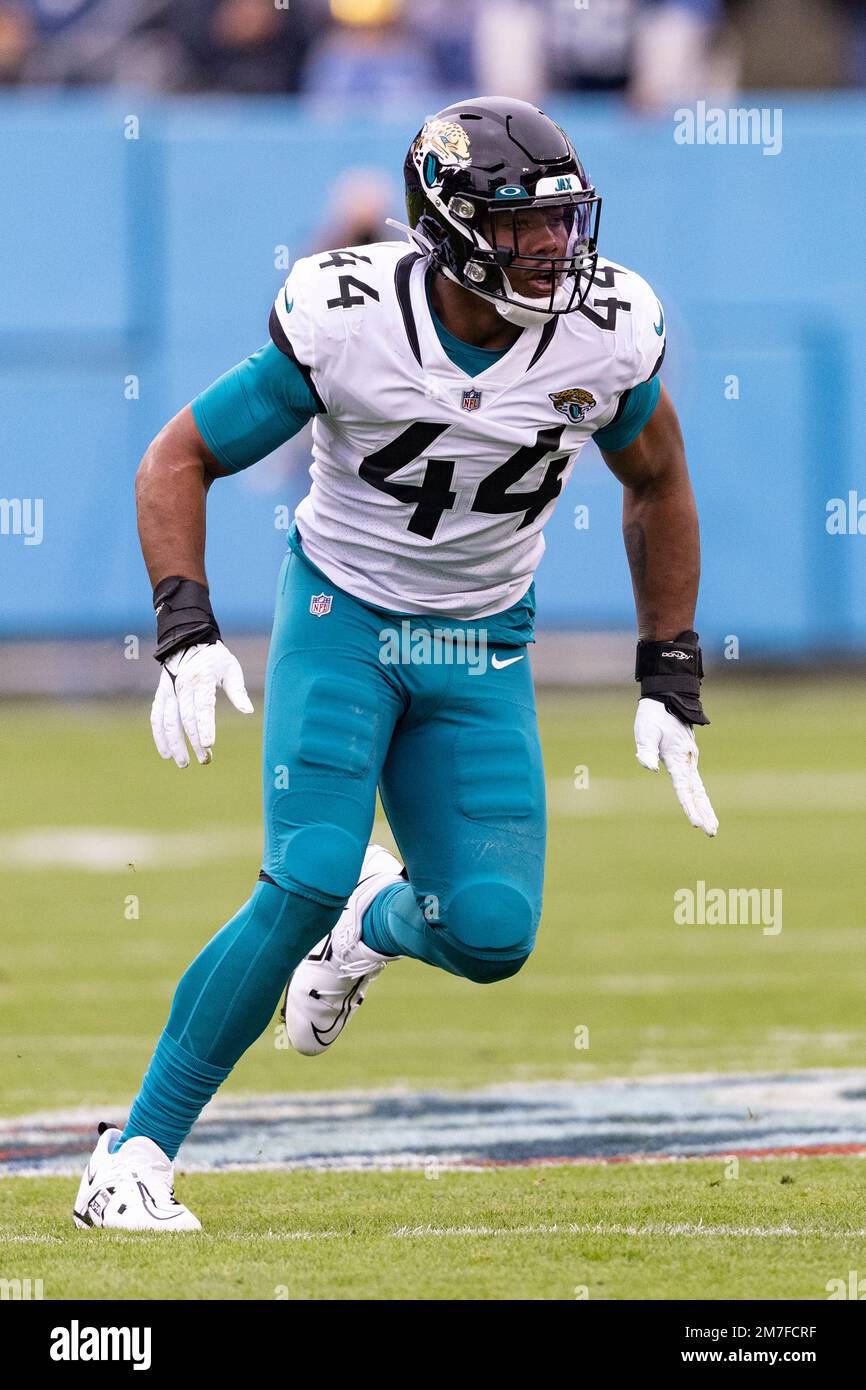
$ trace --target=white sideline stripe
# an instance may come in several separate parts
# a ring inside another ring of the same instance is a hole
[[[0,1244],[6,1242],[10,1243],[45,1244],[63,1244],[62,1240],[59,1236],[46,1235],[6,1234],[0,1234]]]
[[[788,1224],[775,1227],[720,1225],[711,1226],[700,1223],[648,1223],[641,1225],[600,1222],[526,1225],[515,1227],[469,1226],[435,1227],[431,1226],[401,1227],[382,1234],[394,1239],[531,1237],[541,1235],[592,1236],[620,1236],[639,1239],[694,1237],[749,1239],[796,1238],[860,1239],[866,1236],[866,1228],[840,1230],[818,1226],[793,1227]],[[354,1232],[337,1230],[278,1232],[263,1232],[192,1233],[199,1240],[252,1244],[258,1241],[291,1241],[306,1242],[336,1239],[356,1240]],[[64,1244],[62,1237],[46,1235],[0,1236],[0,1243]],[[119,1232],[125,1244],[150,1243],[163,1239],[166,1232]],[[71,1229],[70,1238],[78,1238]],[[181,1233],[187,1240],[191,1233]]]
[[[310,1241],[322,1239],[346,1238],[352,1239],[352,1232],[334,1230],[314,1231],[275,1232],[270,1230],[262,1233],[248,1232],[234,1232],[226,1233],[213,1239],[243,1242],[247,1243],[251,1241],[262,1240],[281,1242],[286,1240],[303,1241]],[[159,1231],[153,1235],[159,1236]]]
[[[109,1237],[119,1233],[123,1238],[124,1244],[149,1243],[161,1240],[167,1235],[171,1238],[187,1240],[194,1238],[200,1240],[226,1242],[240,1242],[247,1244],[258,1241],[270,1241],[274,1242],[295,1241],[302,1242],[340,1238],[353,1239],[353,1232],[331,1230],[317,1231],[269,1232],[225,1232],[218,1235],[208,1231],[198,1232],[165,1232],[159,1231],[109,1232]]]
[[[257,863],[261,853],[262,833],[260,828],[248,825],[230,829],[215,829],[205,832],[153,831],[113,826],[38,826],[0,835],[0,870],[74,869],[87,872],[132,874],[133,870],[183,868],[216,861],[249,860]]]
[[[215,1237],[209,1232],[201,1233],[207,1237],[224,1241],[239,1241],[248,1242],[252,1240],[293,1241],[304,1241],[337,1238],[341,1236],[350,1237],[351,1232],[327,1231],[299,1231],[282,1233],[270,1231],[264,1233],[246,1232],[231,1232]],[[66,1244],[62,1237],[53,1235],[0,1234],[0,1247],[5,1243],[36,1244]],[[166,1234],[175,1237],[180,1235],[189,1236],[188,1232],[154,1232],[121,1232],[125,1240],[132,1243],[160,1239]],[[83,1233],[77,1233],[70,1227],[68,1234],[73,1239],[78,1239],[80,1234],[95,1234],[93,1230]]]
[[[100,873],[129,872],[134,869],[186,868],[218,861],[258,860],[261,851],[262,831],[256,824],[200,832],[147,830],[130,827],[73,825],[69,826],[36,826],[0,835],[0,870],[70,869]],[[709,793],[723,810],[757,813],[770,811],[787,815],[812,815],[816,813],[844,813],[866,809],[866,780],[859,771],[794,770],[734,772],[719,770],[703,765]],[[589,787],[578,791],[569,777],[554,777],[547,783],[550,815],[566,819],[669,815],[674,804],[666,773],[653,777],[635,764],[634,774],[627,777],[594,776],[589,762]],[[388,831],[379,821],[373,829],[377,839]]]
[[[477,1236],[482,1237],[526,1236],[551,1234],[644,1237],[702,1237],[766,1238],[818,1236],[838,1238],[859,1238],[866,1235],[866,1229],[850,1230],[835,1230],[819,1227],[794,1228],[788,1225],[769,1227],[708,1226],[700,1223],[650,1223],[638,1226],[617,1223],[563,1224],[536,1225],[511,1228],[505,1227],[402,1227],[391,1233],[396,1237],[409,1238]]]
[[[202,832],[176,831],[154,831],[114,826],[79,826],[33,826],[19,831],[0,834],[0,870],[72,870],[95,873],[123,873],[131,877],[134,870],[189,868],[216,862],[248,861],[257,870],[261,860],[263,833],[260,825],[248,825]],[[373,832],[378,843],[393,844],[387,825],[378,820]]]

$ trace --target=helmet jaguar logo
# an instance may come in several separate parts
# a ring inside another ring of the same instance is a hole
[[[596,406],[596,400],[590,392],[582,388],[570,388],[549,394],[549,398],[556,409],[565,415],[572,424],[582,423],[589,411]]]
[[[419,144],[424,153],[434,153],[442,165],[462,167],[470,163],[470,142],[468,134],[459,123],[434,118],[426,123],[421,133]]]

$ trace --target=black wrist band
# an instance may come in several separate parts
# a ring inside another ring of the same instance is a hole
[[[197,643],[211,644],[221,639],[221,634],[211,607],[208,590],[205,586],[181,576],[172,576],[160,581],[153,592],[153,602],[157,617],[157,644],[154,656],[160,664],[175,651]]]
[[[640,640],[637,645],[635,675],[641,686],[641,697],[657,699],[673,714],[685,723],[705,725],[710,723],[702,708],[700,698],[700,684],[703,673],[702,655],[698,635],[694,630],[684,630],[671,640],[663,641]]]

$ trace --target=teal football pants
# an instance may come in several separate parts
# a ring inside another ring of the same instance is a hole
[[[483,983],[515,973],[532,949],[540,915],[545,845],[545,794],[531,671],[525,648],[483,646],[483,624],[429,618],[405,620],[367,606],[330,584],[297,553],[290,550],[284,562],[268,672],[264,737],[265,873],[280,887],[330,908],[342,908],[355,886],[373,823],[377,786],[410,883],[388,896],[388,914],[373,913],[373,925],[388,936],[398,951]],[[320,592],[331,609],[317,617],[311,611]]]
[[[364,938],[375,950],[414,957],[482,984],[516,974],[532,949],[540,917],[545,845],[544,781],[530,668],[526,647],[484,645],[484,623],[399,616],[365,605],[326,580],[299,552],[290,549],[282,566],[266,682],[263,773],[265,844],[261,879],[248,901],[193,961],[179,983],[167,1023],[122,1136],[148,1135],[172,1158],[206,1102],[269,1023],[293,968],[335,924],[357,882],[374,821],[377,786],[409,880],[387,887],[364,916]]]

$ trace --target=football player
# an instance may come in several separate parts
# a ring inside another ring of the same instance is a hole
[[[73,1210],[79,1226],[194,1231],[200,1223],[173,1195],[173,1159],[204,1105],[269,1023],[282,994],[288,1040],[303,1055],[319,1055],[338,1041],[378,974],[406,955],[482,984],[514,976],[532,951],[540,916],[545,846],[545,794],[528,649],[533,633],[534,573],[544,550],[542,531],[583,447],[593,437],[624,492],[624,535],[638,613],[636,756],[649,769],[664,763],[690,824],[714,836],[718,824],[700,778],[693,726],[707,723],[700,701],[701,653],[693,623],[699,572],[698,525],[677,416],[658,375],[665,352],[664,310],[639,274],[598,256],[599,199],[566,133],[542,112],[520,100],[484,98],[454,104],[426,121],[405,158],[408,239],[328,251],[298,260],[272,308],[269,343],[219,379],[165,426],[142,460],[137,482],[140,537],[154,591],[161,676],[151,716],[157,750],[180,767],[212,761],[218,688],[243,713],[252,710],[238,662],[223,643],[204,572],[206,495],[213,481],[254,464],[313,419],[312,484],[296,515],[279,581],[265,692],[263,781],[265,840],[262,868],[251,897],[194,959],[177,987],[166,1025],[123,1130],[103,1125]],[[402,861],[369,842],[378,787]]]

